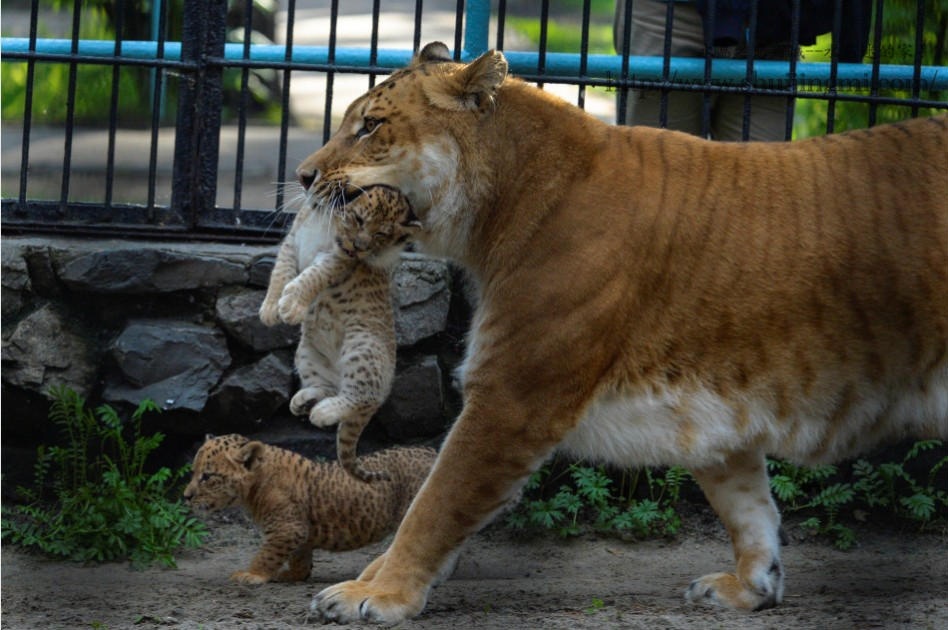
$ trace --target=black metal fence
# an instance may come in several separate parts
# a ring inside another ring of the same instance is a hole
[[[436,38],[453,47],[455,58],[467,61],[492,46],[506,51],[513,73],[555,91],[606,120],[626,123],[628,102],[647,98],[658,104],[653,124],[666,124],[676,94],[699,94],[702,133],[710,134],[712,103],[723,94],[741,100],[741,136],[748,138],[755,115],[754,99],[779,98],[783,138],[846,127],[948,109],[948,70],[945,66],[948,8],[934,0],[756,0],[735,41],[721,41],[714,26],[730,24],[728,15],[702,0],[706,29],[695,54],[683,55],[674,30],[693,10],[692,3],[619,0],[517,0],[284,0],[275,10],[256,0],[81,1],[53,12],[62,2],[11,0],[3,4],[3,133],[2,226],[5,233],[56,232],[273,241],[281,236],[288,216],[280,211],[299,195],[292,173],[297,163],[326,139],[348,102],[394,68],[404,65],[419,46]],[[651,50],[641,50],[644,39],[636,36],[637,10],[657,8],[670,23]],[[813,44],[811,19],[819,10],[827,33]],[[774,23],[783,25],[779,37],[770,32]]]

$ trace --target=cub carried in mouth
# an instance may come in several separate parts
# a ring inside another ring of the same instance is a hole
[[[262,530],[264,540],[248,569],[232,573],[231,580],[246,584],[259,584],[271,581],[303,581],[310,575],[313,549],[340,551],[355,549],[380,540],[395,529],[427,475],[436,457],[436,450],[419,447],[393,448],[364,457],[371,465],[387,471],[389,479],[371,484],[360,483],[348,475],[335,463],[315,462],[293,452],[236,434],[216,437],[208,436],[194,458],[192,477],[184,492],[185,500],[196,509],[211,512],[238,505],[244,507]]]
[[[390,274],[406,241],[421,227],[407,199],[391,186],[371,186],[346,204],[334,208],[302,208],[280,247],[259,317],[270,326],[280,321],[290,324],[302,323],[301,339],[294,358],[301,382],[301,389],[291,398],[290,409],[295,415],[307,415],[314,426],[325,427],[337,424],[337,455],[342,468],[364,482],[387,478],[385,472],[367,470],[356,458],[357,441],[366,425],[390,393],[396,361],[396,344],[390,292]]]

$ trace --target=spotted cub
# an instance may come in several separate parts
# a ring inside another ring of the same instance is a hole
[[[336,463],[315,462],[296,453],[234,434],[217,437],[209,436],[194,457],[192,477],[184,492],[184,499],[196,510],[210,512],[237,505],[243,506],[263,532],[264,541],[247,570],[233,572],[231,579],[243,584],[258,584],[270,581],[303,581],[310,575],[313,549],[339,551],[355,549],[380,540],[395,529],[435,461],[436,453],[433,449],[418,447],[393,448],[364,457],[367,463],[388,473],[388,480],[367,484],[356,481]]]
[[[395,369],[396,345],[390,290],[390,273],[406,240],[421,227],[405,197],[388,186],[367,187],[358,197],[331,211],[320,208],[301,211],[281,246],[259,316],[269,326],[280,320],[290,324],[302,322],[302,333],[294,361],[303,387],[291,398],[290,411],[296,415],[307,415],[314,426],[326,427],[337,424],[337,458],[344,469],[363,481],[384,479],[385,473],[367,469],[357,461],[356,450],[361,432],[389,394]],[[328,234],[335,234],[335,243],[326,242]]]

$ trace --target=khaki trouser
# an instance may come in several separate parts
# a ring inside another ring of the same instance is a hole
[[[703,136],[705,100],[709,99],[708,133],[713,140],[742,140],[745,94],[712,93],[709,97],[700,92],[669,91],[667,95],[667,127]],[[630,55],[661,56],[664,50],[667,4],[662,0],[633,0],[630,40]],[[675,2],[672,25],[671,57],[704,57],[705,51],[702,20],[692,2]],[[753,96],[751,100],[749,139],[774,141],[785,140],[788,114],[786,97]],[[662,94],[660,90],[637,90],[630,90],[626,113],[626,124],[635,125],[660,126]],[[622,52],[625,0],[616,0],[615,35],[616,51]],[[744,55],[734,48],[716,48],[715,57],[740,58]]]

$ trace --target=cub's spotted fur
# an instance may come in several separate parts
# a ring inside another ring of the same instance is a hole
[[[343,468],[364,482],[385,478],[384,472],[366,470],[356,459],[357,442],[366,424],[389,395],[395,367],[396,349],[393,314],[390,298],[390,273],[406,240],[420,227],[406,198],[391,187],[379,186],[366,188],[358,197],[332,212],[331,227],[337,238],[334,246],[325,242],[327,227],[318,209],[301,209],[279,251],[266,296],[260,310],[261,321],[272,326],[278,319],[291,324],[303,322],[301,339],[294,359],[303,387],[291,398],[290,409],[296,415],[308,415],[311,423],[322,428],[338,423],[337,440],[338,459]]]
[[[248,569],[231,574],[231,579],[248,585],[270,581],[302,581],[310,575],[313,549],[339,551],[355,549],[377,541],[394,530],[426,477],[436,457],[434,449],[415,447],[394,448],[363,457],[370,466],[387,471],[389,479],[370,484],[357,482],[336,464],[315,462],[296,453],[234,434],[217,437],[208,436],[194,458],[192,477],[184,492],[185,499],[197,510],[214,511],[237,505],[244,507],[262,530],[264,541]]]

